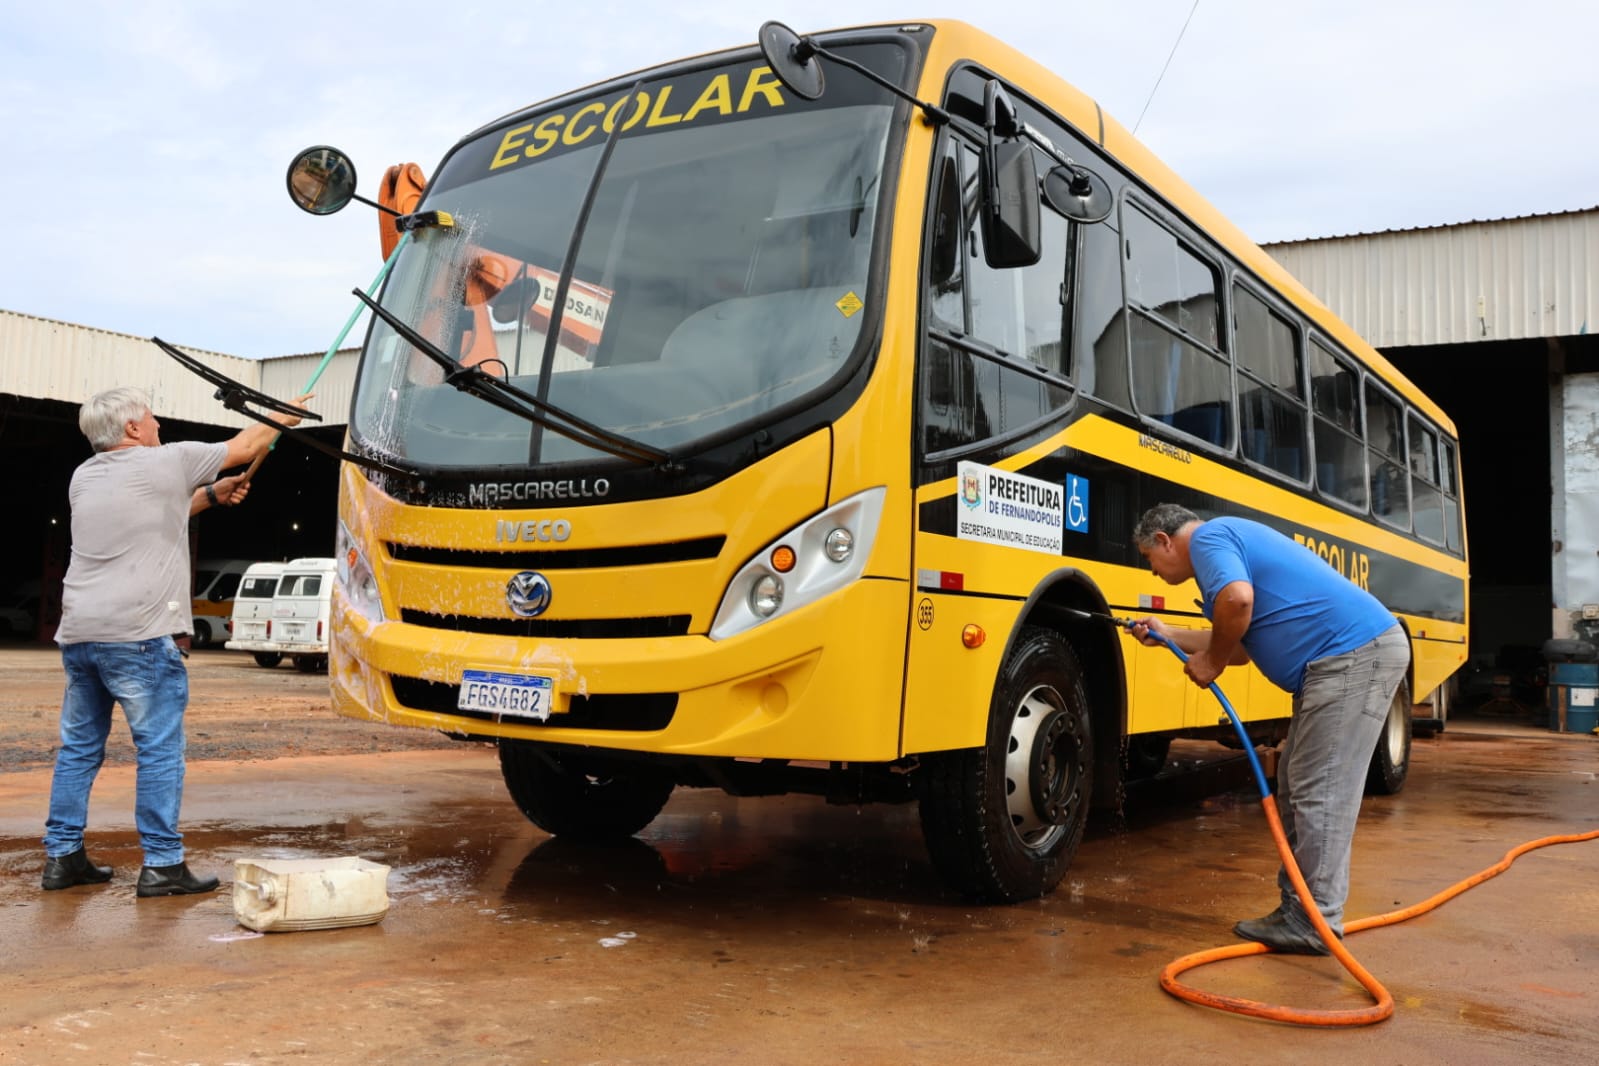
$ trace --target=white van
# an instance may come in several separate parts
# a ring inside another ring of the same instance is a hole
[[[305,673],[327,669],[330,603],[336,561],[331,558],[302,558],[286,563],[280,576],[272,610],[272,637],[277,649],[291,656],[297,669]]]
[[[191,608],[193,619],[193,647],[202,648],[225,638],[227,623],[232,611],[232,601],[240,581],[250,565],[250,561],[241,559],[202,559],[195,565],[195,580]]]
[[[273,604],[280,577],[287,565],[280,562],[257,562],[248,567],[235,594],[229,630],[231,635],[224,647],[252,652],[257,663],[264,668],[276,667],[283,659],[282,651],[273,640],[271,626]]]

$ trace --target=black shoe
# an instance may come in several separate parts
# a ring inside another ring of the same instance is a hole
[[[205,893],[213,891],[219,886],[218,877],[197,878],[188,869],[186,863],[180,863],[174,865],[158,867],[144,866],[137,882],[136,895],[140,898]]]
[[[1260,919],[1239,921],[1233,928],[1234,934],[1243,939],[1263,944],[1280,953],[1329,956],[1330,950],[1314,932],[1303,932],[1290,923],[1280,909]]]
[[[85,848],[80,846],[78,850],[62,857],[47,857],[42,876],[42,889],[47,890],[58,890],[82,884],[98,884],[107,882],[112,878],[113,868],[106,866],[96,866],[89,860]]]

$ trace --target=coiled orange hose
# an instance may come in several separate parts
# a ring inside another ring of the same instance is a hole
[[[1177,981],[1178,975],[1196,967],[1223,960],[1267,953],[1272,949],[1260,943],[1244,943],[1190,954],[1173,961],[1160,974],[1161,988],[1179,999],[1220,1010],[1292,1024],[1328,1027],[1353,1027],[1373,1024],[1387,1019],[1394,1012],[1394,999],[1384,986],[1360,964],[1333,933],[1318,909],[1288,846],[1273,798],[1265,795],[1261,802],[1281,860],[1316,931],[1338,961],[1373,996],[1374,1005],[1361,1009],[1335,1010],[1310,1010],[1277,1005],[1190,988]],[[1520,856],[1539,847],[1598,839],[1599,830],[1584,833],[1550,836],[1527,842],[1511,850],[1497,863],[1422,902],[1406,908],[1348,923],[1345,928],[1346,935],[1381,926],[1396,924],[1432,910],[1465,891],[1503,872]]]

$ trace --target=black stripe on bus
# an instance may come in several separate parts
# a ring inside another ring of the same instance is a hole
[[[1063,556],[1106,564],[1143,568],[1145,564],[1132,541],[1132,529],[1144,511],[1158,503],[1176,503],[1204,516],[1235,516],[1255,520],[1290,537],[1317,532],[1307,526],[1077,449],[1063,447],[1016,472],[1061,486],[1070,472],[1091,482],[1088,534],[1064,531]],[[1459,578],[1366,546],[1340,542],[1322,534],[1323,541],[1336,546],[1331,565],[1369,590],[1396,613],[1454,623],[1465,622],[1465,584]],[[921,504],[918,523],[920,532],[957,537],[958,501],[953,493]]]

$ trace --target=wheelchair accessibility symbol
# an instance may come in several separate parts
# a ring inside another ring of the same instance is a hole
[[[1088,533],[1090,484],[1087,479],[1068,473],[1066,479],[1065,522],[1066,529],[1080,533]]]

